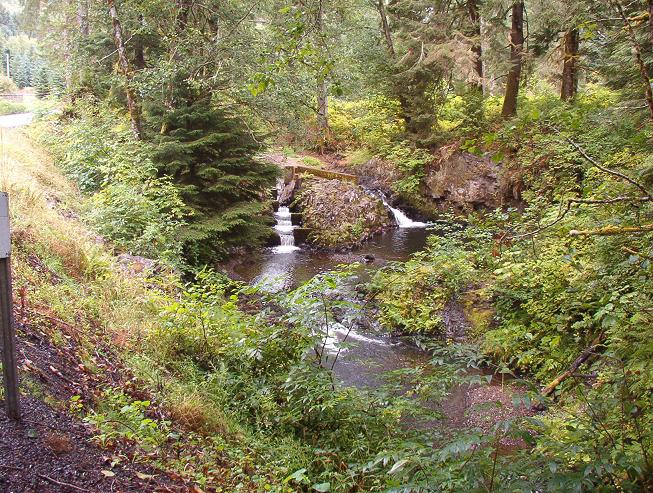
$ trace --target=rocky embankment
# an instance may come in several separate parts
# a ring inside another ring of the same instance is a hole
[[[302,181],[301,188],[295,199],[295,203],[302,212],[303,227],[310,229],[308,241],[316,246],[327,248],[348,248],[358,245],[394,224],[381,200],[368,194],[361,186],[349,182],[316,178],[307,178]]]
[[[522,184],[519,174],[504,164],[495,162],[488,156],[479,156],[460,150],[457,143],[439,148],[424,171],[424,177],[418,193],[404,196],[393,189],[393,185],[405,177],[397,164],[375,157],[363,164],[351,165],[342,161],[337,164],[337,169],[358,175],[362,185],[368,188],[381,190],[392,198],[393,203],[421,218],[433,218],[439,213],[447,210],[462,213],[505,206],[519,206],[522,202],[521,194]]]

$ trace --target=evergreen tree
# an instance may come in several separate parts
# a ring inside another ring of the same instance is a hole
[[[50,78],[48,70],[45,64],[41,64],[37,69],[35,73],[33,83],[35,87],[36,91],[36,95],[41,98],[46,97],[50,94]]]
[[[185,251],[188,260],[192,262],[205,261],[224,255],[233,247],[245,245],[251,246],[259,244],[270,235],[268,204],[262,199],[266,189],[272,186],[278,171],[276,167],[256,160],[253,155],[259,148],[255,138],[241,121],[223,110],[214,107],[209,96],[203,96],[196,99],[191,97],[174,109],[163,113],[152,119],[161,121],[161,133],[157,138],[160,143],[153,159],[158,165],[160,175],[169,175],[180,188],[184,202],[194,211],[190,223],[181,233],[186,244]]]
[[[33,60],[29,53],[20,53],[11,58],[11,74],[12,78],[16,83],[19,88],[28,87],[32,85],[32,68]]]

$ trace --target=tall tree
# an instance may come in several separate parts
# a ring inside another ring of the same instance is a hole
[[[329,139],[328,104],[328,86],[327,75],[324,70],[318,70],[317,77],[317,125],[320,136],[321,145],[324,145]],[[324,2],[327,0],[318,0],[318,4],[315,23],[318,40],[318,44],[322,49],[326,51],[324,35]]]
[[[89,17],[89,0],[78,0],[77,9],[77,20],[79,31],[81,36],[85,37],[89,36],[90,32]]]
[[[645,99],[649,114],[649,119],[653,125],[653,90],[651,86],[651,79],[647,65],[644,56],[644,50],[630,18],[626,13],[620,0],[610,0],[611,5],[617,13],[623,24],[625,29],[628,34],[631,46],[640,75],[644,91]]]
[[[261,197],[264,191],[272,186],[278,173],[278,167],[260,162],[253,157],[261,145],[240,118],[215,107],[210,95],[198,93],[182,81],[175,83],[175,100],[180,102],[174,110],[161,106],[153,114],[153,121],[166,132],[156,135],[156,150],[153,156],[161,176],[170,176],[179,188],[185,203],[193,212],[190,222],[180,233],[189,261],[206,262],[218,256],[224,256],[232,247],[258,244],[270,235],[268,205]],[[165,119],[165,123],[156,122],[158,118]]]
[[[135,138],[139,141],[142,137],[141,116],[141,110],[139,101],[135,90],[133,86],[133,76],[127,56],[122,28],[115,3],[115,0],[107,0],[113,29],[113,36],[118,56],[118,65],[125,81],[125,90],[131,123],[131,128]]]
[[[511,7],[512,14],[510,38],[510,68],[507,77],[506,87],[502,111],[502,117],[507,118],[515,115],[517,111],[517,101],[519,90],[523,60],[524,30],[524,1],[515,1]]]
[[[484,76],[482,54],[481,31],[481,22],[479,12],[479,4],[478,0],[467,0],[467,8],[471,25],[472,46],[471,50],[474,56],[474,68],[476,79],[473,83],[479,91],[483,92],[483,80]]]
[[[577,29],[571,29],[564,34],[563,43],[564,54],[563,55],[563,67],[561,89],[561,99],[564,101],[572,100],[576,95],[578,88],[578,63],[579,41],[579,33]]]
[[[378,0],[376,4],[377,11],[380,17],[381,27],[385,42],[387,50],[390,56],[394,58],[396,53],[395,51],[394,44],[386,10],[385,4],[385,0]]]
[[[648,12],[648,25],[649,41],[652,46],[653,46],[653,0],[648,0],[647,10]]]

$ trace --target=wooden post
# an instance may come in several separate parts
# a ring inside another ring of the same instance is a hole
[[[5,393],[5,401],[8,417],[16,420],[20,419],[20,412],[16,355],[15,344],[15,331],[13,317],[13,307],[10,260],[10,251],[11,247],[9,217],[8,196],[6,192],[0,192],[0,328],[1,334],[3,374]]]

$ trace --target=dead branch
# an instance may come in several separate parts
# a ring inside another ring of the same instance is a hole
[[[557,218],[551,222],[541,227],[529,232],[517,235],[513,235],[509,239],[515,239],[528,237],[537,235],[544,230],[553,226],[563,220],[570,211],[572,204],[587,204],[591,205],[606,204],[613,204],[623,202],[647,202],[651,200],[647,197],[621,196],[607,199],[568,199],[565,207],[560,212]]]
[[[541,395],[543,397],[547,397],[551,395],[560,384],[570,377],[574,375],[581,365],[593,356],[596,355],[596,351],[603,342],[605,336],[602,334],[595,338],[592,342],[576,359],[566,371],[557,377],[542,390]],[[533,408],[540,409],[539,405],[537,405]]]
[[[649,256],[631,248],[622,245],[621,250],[627,253],[641,257],[651,260],[653,260],[653,257]]]
[[[89,492],[90,490],[85,489],[69,483],[59,481],[42,474],[38,474],[37,476],[42,479],[56,485],[72,489],[78,491],[85,492]]]
[[[607,226],[592,230],[571,230],[569,233],[570,236],[606,236],[626,234],[632,234],[649,232],[653,231],[653,224],[647,224],[647,225],[627,227]]]
[[[599,163],[593,158],[577,143],[568,137],[564,137],[581,155],[585,159],[595,167],[604,172],[611,175],[622,179],[633,185],[643,192],[648,201],[653,201],[653,197],[643,185],[623,173],[607,168]],[[554,127],[551,126],[559,135],[560,131]]]

